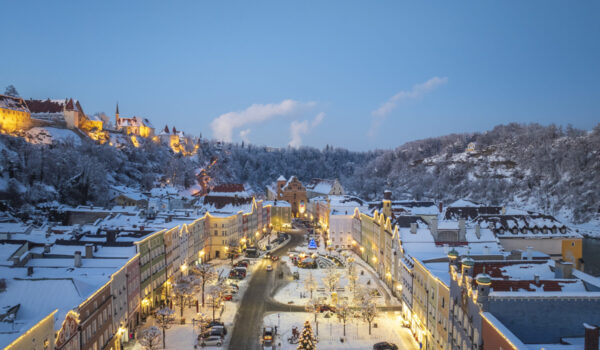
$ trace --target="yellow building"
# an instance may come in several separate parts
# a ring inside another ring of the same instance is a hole
[[[56,310],[54,310],[35,325],[22,334],[5,348],[5,350],[47,350],[54,349],[54,325]]]
[[[0,132],[5,133],[10,133],[29,128],[31,124],[30,112],[26,103],[22,98],[3,95],[0,95]]]
[[[562,247],[562,259],[565,261],[572,262],[574,267],[579,270],[583,270],[582,261],[582,238],[566,238],[561,241]]]
[[[145,138],[154,136],[154,127],[147,118],[143,118],[135,116],[130,118],[120,117],[118,105],[117,103],[116,112],[116,122],[115,126],[118,131],[122,131],[129,135],[135,135],[140,136]]]

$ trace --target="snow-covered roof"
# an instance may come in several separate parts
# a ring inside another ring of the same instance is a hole
[[[278,181],[286,181],[286,178],[282,175],[280,175],[277,180]]]
[[[0,95],[0,108],[6,109],[23,112],[29,113],[29,110],[27,105],[22,98],[18,97],[14,97],[5,95]]]

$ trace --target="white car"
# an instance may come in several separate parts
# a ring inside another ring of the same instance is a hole
[[[272,265],[267,265],[266,268],[267,271],[272,271],[273,270]]]
[[[222,340],[220,336],[210,336],[210,337],[202,339],[199,342],[201,347],[208,346],[213,346],[211,345],[221,346],[222,344]]]

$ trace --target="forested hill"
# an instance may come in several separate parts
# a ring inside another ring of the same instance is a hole
[[[339,178],[347,192],[356,194],[366,199],[380,198],[384,189],[392,190],[396,199],[432,199],[447,202],[460,198],[495,204],[505,204],[557,214],[577,222],[585,222],[599,215],[600,191],[600,124],[590,131],[550,126],[511,124],[498,126],[485,133],[456,134],[410,142],[393,150],[361,152],[329,147],[321,150],[309,147],[275,149],[256,145],[223,144],[201,139],[197,154],[187,157],[173,153],[167,145],[156,144],[148,140],[141,140],[139,147],[125,143],[118,146],[99,145],[88,139],[76,142],[62,141],[47,145],[27,143],[23,138],[2,135],[0,139],[0,199],[5,199],[15,209],[30,211],[37,204],[48,202],[107,205],[110,199],[107,190],[113,185],[126,186],[144,191],[163,182],[187,189],[196,183],[195,173],[213,163],[209,170],[212,184],[232,182],[243,183],[259,194],[265,193],[265,186],[280,177],[295,175],[305,182],[313,178]],[[470,143],[474,143],[474,150],[465,151]]]
[[[510,124],[498,126],[489,132],[469,134],[456,134],[410,142],[390,151],[384,152],[356,172],[354,177],[343,185],[365,197],[372,198],[379,194],[384,187],[392,190],[396,197],[440,200],[446,202],[461,198],[495,204],[506,204],[560,215],[576,222],[586,222],[600,214],[600,124],[590,131],[577,130],[570,127],[564,129],[554,126]],[[470,142],[475,143],[475,151],[465,152]]]

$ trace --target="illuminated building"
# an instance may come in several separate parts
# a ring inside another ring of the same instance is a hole
[[[30,112],[26,103],[22,98],[3,95],[0,95],[0,131],[3,133],[12,133],[16,131],[26,129],[31,125]]]

